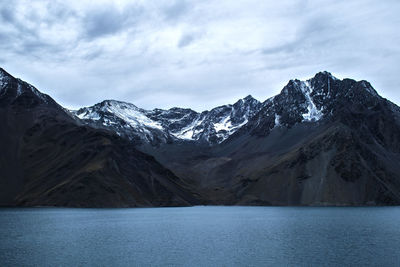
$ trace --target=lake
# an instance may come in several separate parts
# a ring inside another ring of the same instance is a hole
[[[203,207],[166,208],[106,209],[34,208],[21,209],[0,208],[0,266],[84,266],[88,265],[103,266],[347,266],[400,266],[400,207],[212,207]]]

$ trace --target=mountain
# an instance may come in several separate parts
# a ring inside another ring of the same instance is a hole
[[[259,111],[249,118],[249,121],[218,146],[196,148],[173,144],[166,144],[156,149],[148,146],[143,150],[153,155],[163,164],[177,175],[183,177],[190,177],[201,195],[212,204],[241,205],[391,205],[400,203],[400,109],[394,104],[378,95],[368,82],[348,79],[339,80],[327,72],[320,72],[307,81],[291,80],[278,95],[265,101]]]
[[[35,88],[27,83],[13,77],[4,70],[0,69],[0,146],[2,150],[0,157],[0,204],[12,206],[44,206],[102,207],[149,206],[183,206],[197,203],[196,194],[187,190],[184,182],[150,156],[137,150],[131,142],[107,131],[92,128],[84,125],[80,120],[59,105],[50,97],[41,93]]]
[[[0,156],[0,204],[32,206],[39,205],[101,207],[194,205],[198,204],[231,205],[400,205],[400,107],[381,97],[368,82],[349,79],[338,79],[328,72],[321,72],[306,81],[290,80],[278,95],[261,102],[249,96],[234,103],[202,112],[180,108],[146,110],[121,101],[109,100],[74,111],[68,111],[27,83],[13,77],[1,69],[0,74],[0,143],[3,152]]]
[[[138,145],[143,144],[150,144],[154,146],[158,146],[163,143],[182,142],[194,142],[203,144],[214,145],[221,143],[225,140],[247,122],[253,115],[259,111],[262,106],[260,102],[249,95],[245,98],[238,101],[234,104],[217,107],[211,110],[199,113],[190,109],[176,108],[172,108],[168,110],[157,109],[151,110],[146,110],[139,108],[132,104],[113,100],[106,100],[93,106],[82,108],[76,111],[72,111],[76,116],[92,127],[107,129],[111,130],[119,135],[129,139]]]

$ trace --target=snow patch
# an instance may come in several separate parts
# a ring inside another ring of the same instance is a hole
[[[276,114],[275,115],[274,128],[280,126],[281,125],[280,122],[280,115]]]
[[[20,83],[18,83],[17,88],[17,96],[20,96],[22,93],[22,88]]]
[[[180,130],[180,131],[171,133],[172,135],[179,139],[190,140],[195,140],[194,136],[195,134],[195,128],[200,125],[205,120],[200,120],[200,118],[196,118],[192,123],[185,127]]]
[[[0,69],[0,91],[1,95],[4,94],[5,94],[6,90],[5,89],[3,93],[3,91],[4,88],[7,83],[8,78]]]
[[[88,119],[96,121],[101,119],[101,116],[96,112],[91,112],[87,111],[80,114],[77,114],[77,117],[81,119]]]
[[[231,120],[230,122],[231,117],[229,114],[227,117],[223,119],[218,123],[214,123],[213,125],[216,132],[223,131],[223,130],[228,131],[229,131],[232,126]]]
[[[193,129],[189,129],[187,130],[182,132],[178,134],[172,134],[176,137],[180,139],[191,140],[193,140],[193,136],[194,134]]]
[[[301,89],[306,99],[306,101],[308,112],[303,114],[302,113],[303,119],[303,121],[317,121],[321,119],[323,115],[322,110],[319,110],[316,106],[311,97],[311,94],[313,90],[311,85],[310,85],[309,81],[304,81],[306,82],[301,82]]]
[[[110,101],[110,102],[100,109],[104,112],[108,112],[123,120],[128,124],[133,127],[147,127],[156,129],[163,130],[163,128],[161,124],[149,118],[144,114],[142,110],[131,104],[114,101]],[[101,115],[96,111],[87,111],[77,115],[80,119],[101,120]],[[115,122],[111,122],[109,119],[104,119],[103,125],[108,125],[115,124]]]

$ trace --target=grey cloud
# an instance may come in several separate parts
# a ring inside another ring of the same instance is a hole
[[[266,55],[280,53],[282,52],[289,53],[297,49],[300,41],[302,40],[300,39],[295,39],[297,40],[287,43],[286,43],[272,47],[262,49],[261,52],[261,53]]]
[[[21,19],[15,16],[19,7],[13,6],[8,6],[4,5],[0,7],[0,15],[3,21],[7,22],[9,25],[9,30],[4,32],[0,32],[1,48],[6,50],[3,56],[11,55],[15,54],[24,55],[28,57],[34,56],[39,51],[54,52],[50,45],[46,44],[43,40],[40,40],[38,30],[36,26],[41,21],[34,21],[38,18],[34,10],[29,10],[28,15],[27,15]],[[26,21],[30,22],[28,27]]]
[[[175,0],[171,5],[167,6],[164,10],[164,14],[166,19],[171,20],[177,20],[189,10],[189,6],[187,2],[184,0]]]
[[[24,1],[15,0],[13,6],[4,1],[0,6],[0,57],[5,67],[12,66],[27,77],[38,77],[36,86],[68,106],[89,105],[106,98],[112,98],[132,102],[145,108],[178,106],[182,103],[198,110],[208,109],[215,105],[229,102],[233,99],[251,94],[262,101],[277,92],[288,79],[310,77],[322,69],[348,77],[370,80],[383,94],[400,104],[400,95],[397,91],[398,68],[400,49],[397,45],[400,39],[399,22],[400,2],[396,1],[342,0],[330,1],[323,4],[318,0],[298,1],[286,0],[276,1],[238,0],[233,4],[221,1],[165,1],[154,3],[143,1],[138,4],[125,3],[119,6],[110,3],[106,5],[94,2],[44,1],[46,8],[31,11]],[[23,18],[12,9],[28,11]],[[57,37],[57,30],[64,25],[68,28]],[[283,30],[280,36],[276,29]],[[45,10],[45,14],[35,13]],[[82,87],[86,92],[81,95]]]
[[[117,9],[114,5],[109,5],[89,11],[85,16],[82,23],[84,27],[85,33],[85,37],[89,39],[95,39],[99,37],[115,34],[128,29],[135,26],[141,14],[142,9],[138,6],[132,5],[122,11]]]
[[[272,47],[265,48],[261,50],[262,54],[268,55],[272,54],[281,53],[296,53],[299,51],[313,47],[313,49],[319,49],[324,48],[329,45],[332,45],[341,33],[341,32],[336,30],[338,26],[333,24],[328,17],[318,15],[318,16],[307,18],[302,26],[300,26],[294,39],[294,40]]]
[[[54,0],[50,2],[48,2],[46,6],[48,11],[48,16],[44,19],[49,23],[54,23],[54,21],[58,21],[65,22],[70,18],[78,18],[78,13],[74,10],[72,9],[68,6],[66,1],[58,1]]]
[[[99,10],[89,14],[85,18],[84,22],[86,29],[85,28],[87,37],[92,38],[96,38],[104,35],[116,33],[122,29],[125,21],[125,18],[117,11],[113,8],[109,9],[105,9]]]
[[[86,53],[83,58],[86,60],[91,61],[99,57],[104,52],[102,48],[96,48],[98,49],[91,50]]]
[[[189,45],[195,40],[195,36],[191,34],[184,34],[180,39],[178,43],[178,47],[181,48],[182,48]]]
[[[3,6],[1,7],[0,8],[0,16],[1,18],[4,22],[13,23],[15,19],[14,16],[14,11],[12,7],[8,6]]]

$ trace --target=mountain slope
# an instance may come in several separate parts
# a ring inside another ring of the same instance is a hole
[[[2,150],[0,157],[0,184],[0,205],[15,205],[34,206],[38,205],[55,206],[96,207],[151,206],[189,205],[197,202],[196,195],[185,188],[185,183],[162,166],[152,157],[136,150],[132,143],[107,131],[95,129],[85,126],[71,114],[46,95],[42,94],[32,86],[11,76],[0,68],[0,124],[0,146]]]

